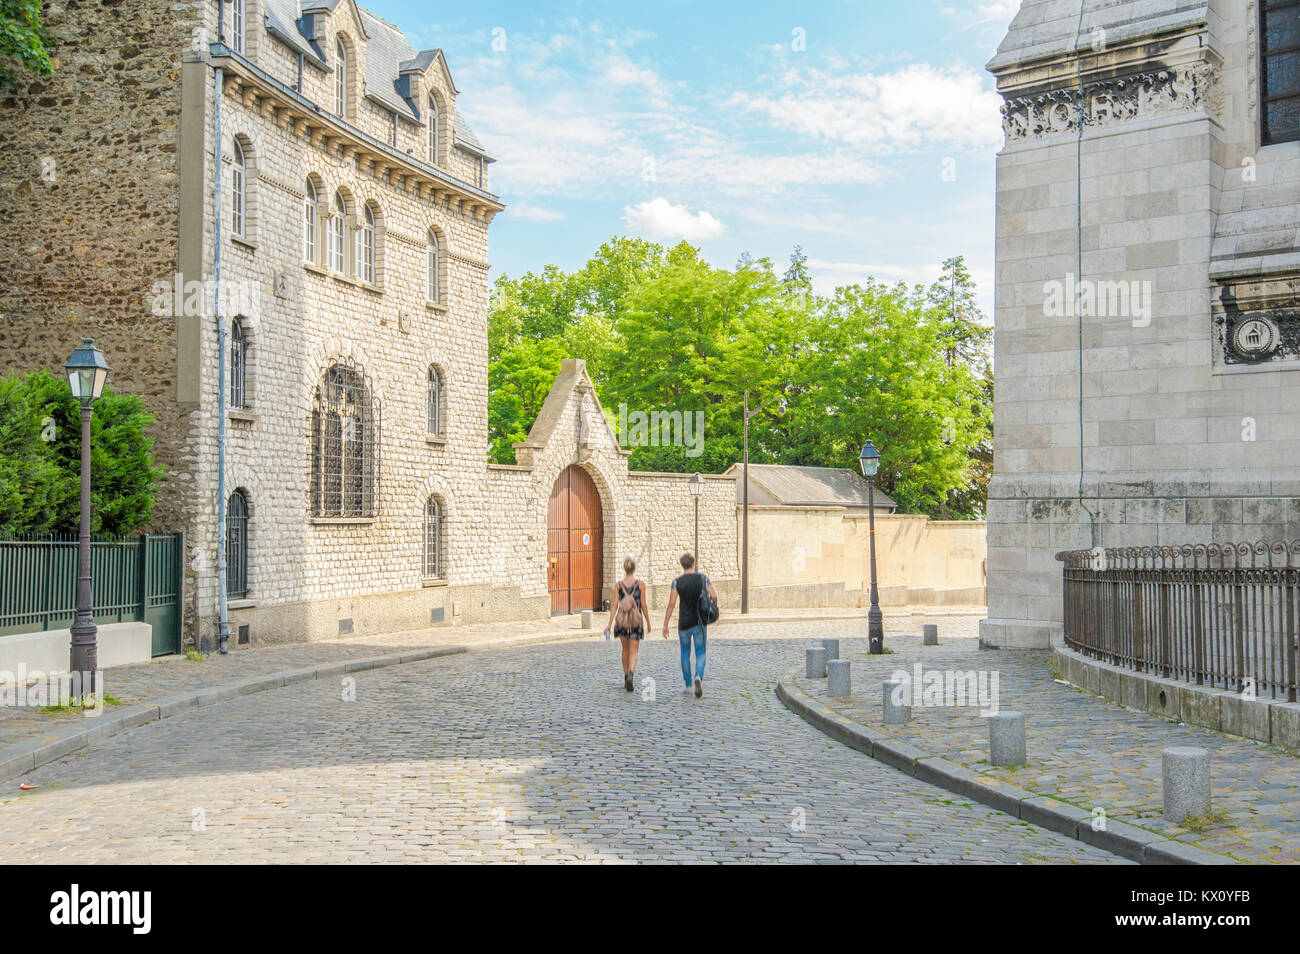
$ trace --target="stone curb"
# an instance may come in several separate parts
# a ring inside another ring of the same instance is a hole
[[[130,729],[245,695],[280,688],[297,683],[409,663],[445,656],[508,648],[535,643],[591,638],[593,631],[583,630],[568,634],[549,634],[496,641],[478,646],[446,646],[373,657],[367,657],[287,670],[249,678],[228,684],[160,698],[155,702],[130,706],[86,720],[86,727],[64,726],[53,729],[47,737],[0,748],[0,781],[9,781],[48,763],[101,742]]]
[[[1092,814],[1076,806],[1047,796],[1039,795],[925,752],[909,744],[895,740],[845,718],[792,683],[793,673],[778,681],[775,693],[787,708],[830,737],[910,775],[1023,820],[1144,864],[1213,865],[1238,864],[1235,859],[1179,842],[1123,822],[1107,819],[1106,831],[1094,832],[1091,826]]]

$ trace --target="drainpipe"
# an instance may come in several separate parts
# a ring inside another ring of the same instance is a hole
[[[214,137],[213,156],[214,166],[213,189],[214,229],[213,235],[214,251],[214,312],[217,324],[218,355],[217,498],[217,586],[218,614],[216,635],[219,653],[227,654],[230,633],[226,591],[226,504],[225,481],[226,419],[225,393],[226,363],[226,327],[222,317],[220,303],[222,220],[222,128],[221,124],[224,70],[218,66],[214,74]],[[218,37],[222,36],[224,0],[219,0]]]

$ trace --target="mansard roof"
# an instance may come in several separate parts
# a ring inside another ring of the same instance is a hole
[[[1106,44],[1123,43],[1137,38],[1154,37],[1208,24],[1210,0],[1087,0],[1083,0],[1081,13],[1079,0],[1024,0],[996,54],[986,68],[998,74],[1022,64],[1072,55],[1081,49],[1092,49],[1098,31],[1104,29]]]
[[[415,71],[424,73],[438,61],[453,92],[457,92],[444,56],[440,48],[416,52],[398,28],[359,5],[355,5],[364,33],[366,69],[364,94],[391,111],[414,122],[423,122],[421,106],[409,97],[409,79],[403,75]],[[327,67],[327,54],[311,37],[303,17],[310,12],[332,12],[344,0],[266,0],[266,26],[271,34],[321,67]],[[457,109],[454,118],[453,137],[455,144],[487,159],[492,159]]]

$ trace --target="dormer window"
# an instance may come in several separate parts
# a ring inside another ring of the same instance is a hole
[[[335,92],[335,114],[341,117],[345,116],[347,96],[348,66],[346,49],[341,37],[336,39]]]
[[[437,103],[434,97],[430,96],[428,102],[428,143],[427,148],[428,162],[433,165],[438,165],[438,149],[440,116]]]
[[[231,0],[231,48],[236,52],[241,54],[245,53],[245,4],[246,0]]]

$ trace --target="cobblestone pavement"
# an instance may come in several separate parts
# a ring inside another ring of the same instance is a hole
[[[197,662],[182,656],[165,656],[150,662],[110,668],[103,675],[107,693],[123,705],[146,704],[164,698],[302,667],[437,647],[463,646],[472,649],[509,644],[513,640],[531,641],[547,637],[561,638],[581,636],[580,619],[577,615],[530,621],[445,626],[421,630],[307,643],[294,643],[231,651],[226,657],[214,653]],[[53,730],[90,724],[79,711],[44,711],[36,707],[0,707],[0,747],[49,738]],[[841,626],[851,625],[843,617],[856,611],[847,608],[838,610],[809,610],[787,609],[755,610],[745,625],[765,626],[764,620],[782,620],[790,623],[833,616]],[[968,611],[953,625],[970,626],[978,615]],[[934,618],[946,624],[959,609]],[[906,627],[908,617],[897,612],[897,623]]]
[[[1272,746],[1183,725],[1126,709],[1057,680],[1049,670],[1047,651],[980,651],[967,639],[951,639],[940,620],[940,647],[922,647],[919,636],[886,639],[894,654],[872,657],[858,643],[840,655],[852,662],[852,698],[828,699],[825,680],[805,680],[801,664],[794,682],[807,693],[864,726],[1038,794],[1051,796],[1092,812],[1101,807],[1108,816],[1245,862],[1300,862],[1300,759]],[[990,766],[987,723],[975,707],[914,707],[912,721],[903,727],[886,727],[881,720],[882,682],[898,669],[911,673],[917,661],[927,670],[997,670],[1001,709],[1022,711],[1026,714],[1028,766],[1015,769]],[[1161,749],[1173,745],[1204,746],[1211,754],[1213,817],[1192,830],[1164,822],[1161,783]]]
[[[355,674],[355,701],[344,701],[347,683],[309,682],[245,697],[135,729],[22,777],[39,788],[18,794],[16,779],[0,800],[0,830],[17,834],[0,844],[0,862],[673,861],[1124,862],[1118,857],[952,796],[833,742],[784,709],[773,693],[776,678],[800,658],[809,638],[860,633],[860,623],[804,621],[716,628],[710,635],[705,698],[682,694],[676,641],[646,640],[634,694],[622,690],[616,646],[597,638],[451,656]],[[656,680],[654,699],[645,698],[646,677]],[[845,640],[850,652],[866,640]]]

